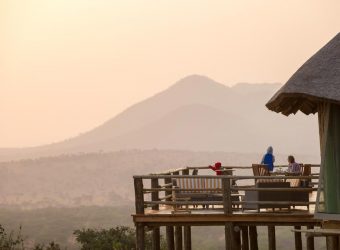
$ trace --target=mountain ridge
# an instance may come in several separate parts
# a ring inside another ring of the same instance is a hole
[[[315,138],[309,139],[316,129],[316,125],[307,126],[308,118],[297,115],[292,118],[283,117],[267,110],[264,105],[281,85],[277,83],[271,84],[254,84],[240,83],[230,87],[217,82],[208,77],[199,75],[191,75],[181,79],[166,89],[146,99],[131,106],[111,119],[91,130],[78,136],[56,143],[31,148],[11,149],[0,149],[0,161],[13,160],[63,154],[72,154],[103,151],[114,151],[124,149],[148,149],[160,147],[162,149],[209,150],[260,152],[269,144],[282,144],[281,139],[294,140],[296,132],[287,119],[292,119],[298,126],[307,127],[306,131],[301,132],[308,136],[306,143],[297,142],[298,146],[293,146],[291,150],[310,150],[315,153]],[[182,114],[177,117],[174,112],[181,109]],[[211,114],[205,109],[201,107],[210,107]],[[210,149],[206,146],[209,140]],[[171,138],[167,135],[171,132]],[[172,120],[165,117],[172,117]],[[195,119],[200,123],[195,123]],[[174,133],[176,128],[178,133]],[[187,107],[196,107],[191,109]]]

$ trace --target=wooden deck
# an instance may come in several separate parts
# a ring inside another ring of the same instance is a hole
[[[145,230],[152,230],[153,249],[160,249],[160,228],[165,226],[167,249],[183,250],[181,249],[191,250],[191,226],[223,226],[225,231],[226,250],[258,250],[256,226],[268,226],[268,243],[269,249],[276,250],[275,235],[275,226],[281,226],[292,227],[295,231],[295,250],[302,250],[301,226],[303,226],[310,230],[321,226],[321,221],[314,218],[315,196],[316,192],[315,181],[318,177],[314,174],[310,176],[244,176],[236,175],[222,176],[200,175],[190,175],[190,171],[196,169],[205,169],[201,168],[184,168],[157,174],[141,176],[134,176],[136,213],[132,215],[136,227],[137,237],[137,249],[144,249],[144,238]],[[303,187],[283,187],[265,188],[249,185],[249,181],[257,183],[257,180],[276,180],[280,182],[291,179],[308,179],[315,186]],[[244,199],[246,192],[263,192],[272,198],[268,200],[248,200]],[[176,198],[176,194],[182,191],[184,195],[188,193],[197,194],[207,193],[208,199],[194,199],[183,197]],[[307,201],[289,200],[291,192],[310,194]],[[186,187],[174,186],[173,180],[196,183],[194,186]],[[218,186],[198,187],[196,184],[211,180]],[[308,238],[306,245],[308,250],[314,250],[314,238]],[[249,169],[249,167],[226,167],[226,169]],[[288,194],[287,199],[275,199]],[[258,206],[255,210],[249,204]],[[241,198],[234,200],[235,195]],[[237,182],[246,184],[236,184]]]
[[[227,222],[233,222],[240,225],[266,225],[270,224],[281,225],[311,225],[315,226],[319,225],[321,221],[314,218],[314,214],[306,211],[296,211],[288,213],[283,211],[281,212],[263,212],[259,213],[255,212],[243,213],[234,213],[226,216],[223,211],[213,210],[208,210],[204,212],[193,211],[190,213],[180,213],[172,214],[171,211],[160,211],[156,213],[147,213],[143,215],[138,215],[136,214],[132,215],[135,223],[144,223],[148,225],[153,225],[157,224],[166,225],[189,224],[194,226],[211,225],[223,225]]]

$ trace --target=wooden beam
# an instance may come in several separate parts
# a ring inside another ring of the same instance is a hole
[[[144,250],[145,248],[145,232],[144,225],[141,223],[137,223],[136,226],[136,249],[139,250]]]
[[[184,250],[190,250],[192,249],[191,238],[191,227],[189,226],[184,226]]]
[[[250,246],[250,250],[258,250],[258,244],[257,235],[257,231],[256,226],[249,226],[249,234]]]
[[[151,200],[154,201],[159,201],[159,192],[152,192],[151,195]],[[159,186],[159,184],[158,179],[151,179],[151,188],[158,188]],[[152,206],[152,210],[159,210],[159,204],[156,204]]]
[[[175,226],[175,250],[183,250],[183,246],[182,233],[182,227],[180,226]]]
[[[275,226],[268,226],[268,245],[270,250],[275,250],[276,248],[276,241],[275,230]]]
[[[295,250],[302,250],[302,241],[301,232],[294,231],[296,232],[294,232],[295,242]],[[301,226],[294,226],[294,229],[297,230],[301,230]]]
[[[174,238],[174,227],[172,226],[166,226],[166,235],[167,249],[169,250],[173,250],[175,249]]]
[[[278,225],[309,225],[321,225],[321,220],[314,219],[313,214],[282,214],[273,213],[269,214],[262,213],[264,214],[238,214],[224,215],[223,213],[219,214],[191,214],[155,214],[137,215],[133,215],[134,222],[138,222],[175,223],[192,223],[194,224],[198,222],[209,223],[219,223],[222,225],[226,222],[237,222],[239,226],[241,223],[247,224],[268,225],[268,223],[272,223]]]

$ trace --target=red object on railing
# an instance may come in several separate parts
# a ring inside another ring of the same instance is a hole
[[[209,168],[216,172],[216,175],[222,175],[222,171],[220,170],[222,165],[221,162],[216,162],[214,165],[214,166],[209,165]]]

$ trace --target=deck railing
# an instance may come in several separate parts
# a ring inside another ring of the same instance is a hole
[[[218,176],[212,175],[190,175],[190,172],[196,169],[208,169],[208,167],[186,167],[155,174],[134,176],[135,200],[136,214],[145,214],[146,211],[157,211],[166,207],[175,208],[184,206],[189,206],[187,210],[203,209],[199,206],[219,206],[216,208],[222,210],[224,214],[231,214],[235,211],[239,211],[245,206],[251,204],[261,205],[265,206],[274,203],[279,206],[307,206],[315,204],[315,200],[301,201],[272,201],[268,200],[264,201],[249,201],[242,199],[245,192],[251,191],[289,192],[306,192],[310,193],[317,190],[318,173],[314,173],[308,176],[260,176],[222,175]],[[290,187],[268,188],[256,187],[255,185],[241,184],[238,182],[251,181],[260,180],[263,182],[270,181],[288,181],[293,179],[309,180],[314,186],[302,187]],[[174,186],[173,180],[184,178],[190,180],[199,178],[202,179],[217,179],[221,184],[219,188],[206,188],[202,187],[198,190],[195,188],[181,188]],[[202,200],[196,201],[188,199],[175,199],[174,194],[179,192],[194,192],[219,194],[221,199],[211,200]],[[225,166],[222,168],[227,170],[234,169],[251,169],[251,167],[239,166]],[[234,196],[239,196],[241,199],[235,199]],[[312,165],[312,167],[320,167],[317,165]]]

